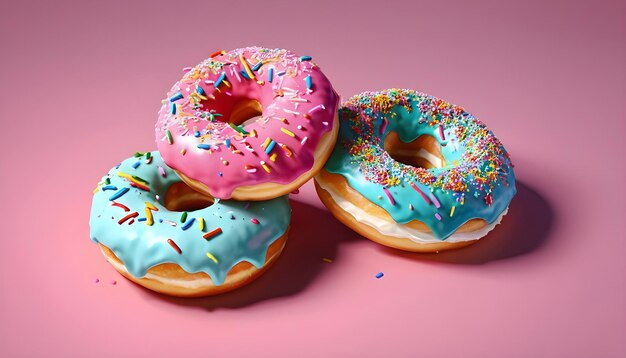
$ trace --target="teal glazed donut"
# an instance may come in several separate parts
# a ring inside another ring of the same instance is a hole
[[[203,296],[222,292],[236,288],[250,281],[263,271],[281,253],[289,227],[291,211],[287,196],[259,202],[222,201],[203,196],[187,187],[171,168],[165,165],[157,151],[137,154],[110,170],[98,185],[94,193],[90,218],[90,236],[92,241],[99,244],[108,261],[126,277],[150,289],[177,296]]]
[[[378,92],[365,92],[349,99],[339,110],[340,128],[339,139],[323,171],[315,178],[317,191],[321,199],[337,218],[363,235],[382,244],[412,251],[435,251],[464,246],[487,234],[501,220],[516,192],[513,168],[508,154],[502,144],[484,124],[463,109],[437,98],[411,90],[391,89]]]

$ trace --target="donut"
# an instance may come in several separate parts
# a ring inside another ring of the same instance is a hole
[[[495,227],[507,212],[509,204],[516,192],[513,168],[509,155],[501,143],[485,125],[462,108],[432,96],[405,89],[390,89],[377,92],[365,92],[351,98],[339,108],[340,130],[336,146],[324,168],[315,178],[316,190],[321,200],[339,220],[366,238],[390,247],[417,252],[432,252],[462,247],[475,242]]]
[[[288,50],[249,47],[228,51],[217,51],[194,68],[185,68],[184,77],[171,88],[167,98],[163,100],[155,130],[158,149],[167,165],[174,169],[187,184],[199,191],[221,199],[250,200],[266,200],[290,193],[302,185],[321,169],[331,152],[338,132],[337,113],[339,98],[326,77],[309,56],[298,56]]]
[[[240,202],[229,200],[220,201],[196,192],[184,183],[170,167],[166,166],[158,152],[137,153],[111,170],[100,182],[94,192],[90,217],[90,239],[97,243],[108,262],[126,278],[149,289],[165,294],[182,297],[196,297],[216,294],[232,290],[251,282],[267,269],[279,256],[285,244],[289,227],[291,210],[286,196],[260,202]]]

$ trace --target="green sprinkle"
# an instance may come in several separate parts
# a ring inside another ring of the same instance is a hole
[[[148,161],[151,157],[151,152],[146,152],[145,156],[146,154],[146,158]]]
[[[184,223],[186,221],[188,214],[186,211],[182,213],[180,220],[181,223]]]
[[[105,182],[105,185],[109,185],[111,183],[110,178],[106,178],[104,182]]]
[[[135,158],[140,157],[146,154],[143,152],[135,152],[134,155]]]
[[[239,133],[246,134],[250,134],[246,131],[241,127],[232,123],[229,123],[230,127]]]
[[[170,131],[168,130],[167,129],[166,133],[168,141],[169,144],[173,144],[173,139]]]
[[[140,182],[141,182],[146,185],[147,185],[151,184],[146,180],[140,177],[136,176],[133,175],[132,178]]]

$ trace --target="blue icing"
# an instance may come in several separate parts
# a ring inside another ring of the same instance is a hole
[[[513,169],[505,149],[489,129],[460,107],[452,105],[437,98],[409,90],[392,89],[379,92],[368,92],[352,97],[340,108],[339,115],[340,120],[339,139],[325,167],[328,172],[344,175],[349,185],[370,201],[387,211],[396,222],[403,224],[413,220],[423,221],[439,239],[444,240],[470,219],[481,218],[490,223],[494,222],[508,206],[516,191]],[[415,168],[395,161],[383,148],[385,137],[391,132],[396,132],[402,142],[410,142],[423,135],[433,136],[440,145],[445,164],[443,168]],[[428,198],[429,204],[413,186],[420,189]],[[433,204],[431,193],[440,204],[439,209]],[[393,206],[383,188],[387,189],[394,201]],[[443,130],[444,140],[440,132],[440,124]],[[453,205],[454,213],[450,216]]]
[[[176,263],[189,273],[206,272],[217,286],[222,284],[231,268],[241,261],[247,261],[259,269],[264,264],[268,247],[286,232],[290,222],[291,211],[287,196],[260,202],[216,201],[213,205],[199,210],[189,211],[185,223],[180,222],[182,212],[170,211],[163,206],[166,191],[172,184],[182,182],[175,172],[164,164],[159,153],[151,151],[152,161],[148,164],[144,162],[144,158],[129,158],[113,169],[103,178],[93,198],[90,220],[90,237],[93,242],[100,243],[111,249],[124,264],[130,274],[136,277],[143,277],[149,268],[162,263]],[[131,180],[118,176],[126,174],[148,182],[149,192],[130,186]],[[131,211],[125,212],[123,208],[111,205],[110,199],[115,192],[111,187],[121,190],[125,188],[130,189],[114,201],[128,207]],[[159,211],[152,211],[154,224],[149,227],[145,212],[146,202],[152,203]],[[202,235],[219,227],[223,232],[207,240]],[[132,218],[119,225],[119,220],[135,212],[139,213],[131,225]],[[181,255],[167,242],[172,239],[181,250]],[[206,222],[204,231],[200,230],[200,217]],[[183,227],[191,220],[195,221],[184,231]],[[165,178],[160,174],[159,167],[164,168]],[[207,256],[207,252],[217,259],[217,263]],[[134,164],[140,161],[141,165],[135,168]],[[250,221],[255,217],[259,224]]]

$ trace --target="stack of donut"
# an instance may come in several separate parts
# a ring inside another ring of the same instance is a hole
[[[251,282],[276,261],[287,241],[291,212],[287,195],[314,177],[318,195],[335,217],[365,237],[385,245],[411,251],[431,252],[464,246],[478,240],[499,223],[515,193],[513,169],[504,147],[483,124],[459,107],[409,89],[368,92],[352,97],[339,109],[339,97],[311,56],[298,56],[289,50],[252,47],[215,52],[195,67],[185,69],[184,77],[173,86],[162,103],[155,129],[158,151],[140,152],[110,170],[95,189],[90,219],[91,237],[114,268],[130,280],[155,291],[180,297],[198,297],[226,292]]]

